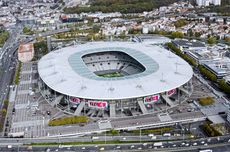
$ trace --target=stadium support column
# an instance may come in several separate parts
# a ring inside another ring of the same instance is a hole
[[[176,89],[179,91],[177,91],[178,95],[178,100],[179,104],[181,104],[180,95],[180,89]]]
[[[51,52],[51,37],[49,36],[47,36],[47,42],[48,52]]]
[[[82,113],[81,112],[83,109],[85,105],[85,103],[86,102],[82,101],[77,108],[74,113],[74,115],[78,116]]]
[[[111,103],[110,106],[110,117],[116,117],[115,107],[115,103]]]
[[[143,114],[147,114],[148,112],[142,100],[138,100],[138,104]]]

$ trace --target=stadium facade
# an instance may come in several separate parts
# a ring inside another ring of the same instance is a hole
[[[117,117],[130,116],[142,114],[146,114],[162,110],[179,104],[187,99],[191,95],[193,88],[191,80],[192,79],[193,71],[189,64],[179,57],[162,47],[163,46],[129,42],[92,42],[84,44],[63,48],[52,52],[42,57],[38,64],[39,80],[39,88],[42,94],[51,105],[67,113],[74,115],[85,115],[93,117]]]

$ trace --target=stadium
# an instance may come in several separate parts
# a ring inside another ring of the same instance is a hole
[[[163,110],[178,105],[187,99],[192,93],[192,80],[193,71],[189,64],[179,57],[159,45],[153,45],[141,43],[127,42],[88,42],[90,43],[67,47],[51,52],[41,58],[38,64],[39,81],[38,86],[42,95],[52,106],[69,114],[76,115],[86,115],[92,117],[117,117],[132,116],[151,113]]]

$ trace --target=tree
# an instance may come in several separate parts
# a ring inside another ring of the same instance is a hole
[[[218,83],[219,86],[225,93],[230,94],[230,85],[229,85],[224,81],[226,80],[220,80]]]
[[[9,100],[4,100],[4,105],[8,106],[9,102]]]
[[[6,116],[7,110],[6,109],[2,109],[2,115],[5,116]]]
[[[200,72],[204,75],[209,79],[214,82],[217,82],[217,78],[216,75],[215,75],[210,71],[203,66],[204,65],[199,65],[198,67]]]
[[[195,32],[195,37],[200,37],[201,35],[201,33],[199,32]]]
[[[126,34],[124,30],[119,36],[121,39],[125,39],[126,38]]]
[[[175,22],[174,23],[175,27],[178,28],[184,26],[188,23],[185,19],[180,19]]]
[[[34,34],[34,33],[30,28],[25,26],[23,29],[23,33],[25,34],[29,34],[30,35]]]
[[[193,29],[189,29],[187,33],[189,34],[187,35],[191,37],[194,36],[194,34],[192,30]]]
[[[110,131],[112,135],[116,135],[120,132],[118,130],[112,129],[110,130],[112,131]]]
[[[211,37],[213,36],[209,37],[207,41],[209,45],[210,44],[215,44],[216,42],[216,37]]]
[[[177,32],[172,32],[172,34],[171,34],[173,38],[183,38],[184,34],[182,32],[176,31]]]

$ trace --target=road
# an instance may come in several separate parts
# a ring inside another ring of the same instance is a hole
[[[0,108],[2,108],[3,104],[3,100],[7,98],[7,96],[11,82],[14,72],[13,68],[14,69],[16,65],[16,56],[15,52],[17,49],[19,44],[18,39],[20,33],[22,29],[23,28],[19,25],[20,26],[15,26],[15,28],[10,31],[10,35],[8,39],[5,43],[0,53],[1,67],[2,72],[0,74],[0,96]]]
[[[198,139],[192,140],[179,140],[175,141],[161,142],[157,144],[153,142],[139,143],[114,144],[103,144],[97,145],[96,143],[88,145],[63,145],[59,144],[55,145],[50,145],[32,146],[28,149],[28,146],[27,146],[20,144],[20,140],[26,140],[24,139],[18,139],[17,143],[11,143],[9,144],[5,143],[0,143],[0,151],[31,151],[31,149],[34,151],[69,151],[67,152],[74,151],[98,151],[103,149],[107,151],[142,151],[140,150],[149,151],[162,151],[166,152],[175,151],[180,151],[197,152],[198,150],[205,149],[215,149],[215,152],[218,151],[224,152],[230,148],[230,146],[229,142],[230,136],[223,136],[221,137],[217,137]],[[8,145],[12,145],[12,148],[7,148]],[[27,139],[30,140],[34,140],[32,139]],[[45,139],[41,139],[44,140],[45,143]]]
[[[1,67],[0,78],[0,109],[2,108],[4,99],[6,99],[8,94],[10,83],[11,85],[11,80],[12,80],[15,69],[17,57],[16,50],[17,50],[20,43],[18,39],[21,33],[23,28],[22,25],[18,24],[10,30],[10,35],[8,39],[5,43],[3,47],[0,51],[0,63]],[[58,33],[69,31],[71,29],[57,29],[59,30],[50,31],[38,34],[34,36],[29,36],[25,39],[22,41],[25,43],[32,41],[38,37],[44,37]]]

